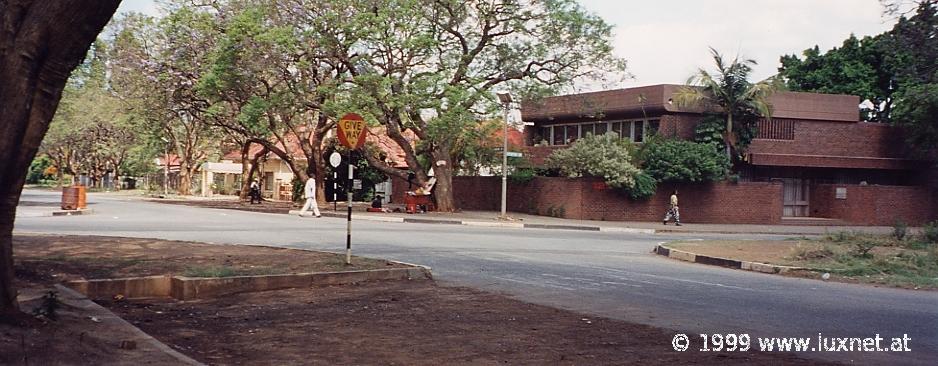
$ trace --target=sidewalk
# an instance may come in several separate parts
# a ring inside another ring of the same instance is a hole
[[[819,235],[842,231],[860,231],[870,233],[887,234],[892,232],[892,227],[874,226],[815,226],[781,225],[726,224],[706,224],[684,223],[681,227],[673,224],[664,225],[660,222],[633,222],[578,220],[533,215],[513,212],[507,213],[512,220],[498,220],[500,212],[492,211],[465,211],[454,213],[431,212],[419,214],[393,213],[374,213],[360,212],[365,208],[355,207],[353,213],[353,220],[366,220],[392,222],[428,223],[476,226],[553,229],[645,233],[649,234],[660,233],[713,233],[803,235]],[[333,211],[331,206],[321,208],[323,216],[345,218],[347,214],[340,204],[338,211]],[[290,211],[293,215],[299,211]]]
[[[498,220],[499,211],[464,211],[452,213],[431,212],[416,214],[407,214],[402,212],[380,213],[364,212],[371,205],[366,202],[354,202],[353,207],[353,220],[389,222],[442,224],[493,227],[555,229],[653,234],[668,233],[758,234],[779,235],[820,235],[842,231],[855,231],[879,234],[887,234],[892,232],[893,228],[888,226],[829,226],[730,224],[701,224],[685,222],[682,226],[664,225],[660,222],[634,222],[577,220],[509,212],[509,220]],[[207,198],[195,196],[172,196],[173,199],[194,202],[200,202],[202,207],[212,207],[212,202],[220,204],[239,201],[235,196],[227,196]],[[263,205],[247,211],[262,211],[273,208],[266,212],[298,214],[296,205],[288,202],[268,201]],[[336,208],[331,202],[320,206],[321,213],[326,217],[347,218],[345,202],[339,202]],[[387,208],[402,208],[402,205],[390,204]],[[138,199],[152,200],[152,197],[137,196]],[[135,195],[124,193],[118,194],[129,198]],[[214,207],[218,208],[234,208],[232,207]],[[914,231],[918,228],[909,228]]]

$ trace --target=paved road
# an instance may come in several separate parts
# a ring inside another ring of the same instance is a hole
[[[554,230],[467,227],[451,225],[354,222],[354,253],[429,265],[440,282],[502,292],[526,301],[667,328],[691,335],[702,333],[748,333],[754,339],[761,336],[788,337],[861,337],[910,335],[910,353],[807,353],[803,356],[871,364],[934,364],[938,357],[938,292],[913,291],[824,282],[754,273],[673,261],[649,253],[655,243],[681,238],[704,236],[650,235]],[[317,219],[161,204],[105,195],[89,195],[95,215],[64,217],[36,217],[37,212],[50,209],[41,203],[59,200],[56,193],[26,190],[21,200],[15,231],[142,237],[202,241],[223,244],[259,244],[342,252],[345,244],[345,220],[330,218]],[[670,339],[662,339],[662,351],[670,349]],[[692,349],[699,346],[699,338],[692,336]]]

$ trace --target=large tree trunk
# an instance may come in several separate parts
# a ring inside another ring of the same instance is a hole
[[[433,166],[434,175],[436,182],[432,192],[436,203],[436,207],[438,211],[447,212],[452,212],[457,209],[454,198],[454,193],[452,184],[453,172],[453,168],[451,163],[451,159],[448,153],[444,151],[441,151],[433,154],[434,159]]]
[[[29,164],[33,159],[53,117],[69,74],[82,60],[91,44],[118,7],[120,0],[0,0],[0,78],[3,82],[0,86],[0,317],[18,312],[17,293],[13,283],[12,233],[16,209],[22,190]]]
[[[241,155],[241,172],[242,170],[241,179],[241,188],[239,196],[239,200],[243,201],[247,200],[249,192],[251,179],[251,168],[249,154],[251,143],[252,142],[248,141],[242,144]],[[207,185],[210,186],[211,182]]]

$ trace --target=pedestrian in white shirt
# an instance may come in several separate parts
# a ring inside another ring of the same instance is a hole
[[[322,217],[318,207],[318,203],[316,200],[316,185],[314,177],[310,177],[306,182],[304,189],[304,197],[306,201],[304,205],[299,214],[301,216],[312,208],[315,217]]]

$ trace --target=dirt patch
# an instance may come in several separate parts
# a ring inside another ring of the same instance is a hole
[[[191,242],[133,238],[84,236],[16,235],[13,239],[16,277],[21,286],[42,285],[76,279],[90,279],[132,277],[158,275],[177,275],[195,277],[221,277],[243,275],[300,273],[361,270],[406,267],[393,262],[353,256],[352,265],[345,265],[344,255],[295,249],[236,245],[219,245]]]
[[[213,300],[190,302],[113,302],[105,305],[148,333],[197,360],[211,364],[265,365],[270,364],[379,364],[389,365],[502,364],[643,364],[660,365],[683,364],[816,364],[790,354],[674,352],[671,348],[672,331],[581,314],[517,301],[502,296],[464,288],[439,287],[428,281],[398,281],[241,294]]]
[[[139,336],[112,319],[105,319],[89,316],[94,313],[82,306],[77,306],[67,299],[63,299],[59,306],[54,320],[46,318],[35,318],[26,314],[14,317],[0,317],[0,365],[141,365],[178,365],[179,361],[147,344],[143,344]],[[27,290],[20,293],[21,298],[30,298],[20,302],[21,309],[29,313],[43,302],[41,296],[45,291]]]

